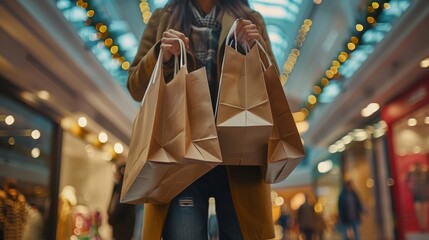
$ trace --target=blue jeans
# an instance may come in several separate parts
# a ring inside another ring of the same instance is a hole
[[[192,184],[171,201],[169,210],[163,230],[163,240],[201,240],[208,239],[208,206],[210,197],[214,197],[216,205],[216,213],[218,220],[220,240],[239,240],[243,239],[231,196],[227,173],[225,166],[217,166]]]
[[[354,240],[358,240],[360,239],[359,234],[359,221],[355,221],[351,223],[343,223],[342,226],[342,230],[344,238],[343,239],[345,240],[349,240],[348,233],[348,229],[351,228],[352,228],[354,236]]]

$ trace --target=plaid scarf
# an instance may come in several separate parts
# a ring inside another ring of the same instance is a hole
[[[190,1],[189,3],[193,16],[192,25],[191,23],[190,45],[196,55],[198,67],[205,66],[207,74],[213,108],[215,108],[217,97],[217,64],[216,60],[221,27],[219,9],[216,5],[208,14],[203,17],[199,10]]]

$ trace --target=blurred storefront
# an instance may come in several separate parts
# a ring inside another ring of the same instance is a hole
[[[37,94],[24,91],[5,78],[1,78],[2,87],[0,91],[0,227],[0,234],[8,239],[15,237],[26,239],[94,239],[97,235],[108,240],[111,236],[111,228],[107,221],[107,212],[113,188],[115,165],[124,162],[127,151],[127,147],[113,135],[102,128],[91,119],[83,116],[70,116],[61,118],[45,104],[43,98],[50,98],[49,93],[41,91]],[[141,231],[141,220],[136,223],[136,234]],[[142,205],[138,210],[138,218],[142,217]]]
[[[329,146],[330,155],[321,161],[315,166],[313,171],[315,190],[323,206],[324,211],[326,211],[332,222],[337,223],[336,230],[340,227],[338,219],[334,216],[338,216],[338,197],[342,189],[344,181],[350,180],[361,201],[365,211],[362,216],[360,228],[362,238],[367,239],[394,239],[392,204],[390,185],[389,162],[387,157],[385,132],[387,131],[386,123],[380,119],[379,115],[375,114],[368,118],[354,129],[350,129],[349,132]],[[378,107],[371,111],[376,114]],[[366,115],[363,111],[362,115]]]
[[[0,207],[0,235],[6,239],[41,239],[48,235],[56,221],[56,212],[58,188],[58,171],[59,155],[57,150],[61,140],[61,129],[43,108],[23,102],[21,98],[33,99],[43,97],[45,93],[40,92],[39,96],[26,92],[21,92],[19,97],[17,88],[7,83],[5,79],[1,78],[2,86],[0,90]]]
[[[102,64],[88,48],[79,36],[59,11],[54,1],[2,1],[0,5],[0,40],[0,126],[0,205],[1,209],[12,204],[10,197],[20,201],[20,205],[15,205],[22,214],[13,218],[6,216],[0,216],[0,227],[21,235],[25,234],[27,227],[21,223],[29,223],[30,216],[34,221],[34,228],[43,228],[43,237],[34,235],[23,239],[89,239],[97,234],[104,239],[111,239],[111,231],[107,221],[107,210],[113,189],[115,164],[125,161],[129,129],[135,105],[123,86],[127,72],[117,64]],[[21,225],[10,225],[11,220],[19,220]],[[64,238],[56,236],[69,230]],[[106,65],[111,66],[114,72],[106,70]],[[89,34],[86,30],[77,33]],[[141,219],[136,225],[141,227]],[[139,208],[139,217],[143,209]],[[137,228],[136,233],[142,232]]]
[[[396,216],[395,221],[398,231],[398,239],[425,239],[429,238],[428,216],[429,172],[428,173],[429,160],[429,76],[425,76],[420,82],[397,97],[386,106],[382,112],[382,117],[387,123],[389,130],[388,134],[389,148],[389,158],[392,168],[394,204]]]
[[[342,180],[341,171],[341,153],[337,152],[329,155],[326,159],[321,161],[314,166],[313,171],[313,183],[314,189],[316,196],[317,201],[315,207],[315,211],[321,214],[326,224],[325,234],[327,238],[333,235],[336,230],[337,232],[336,226],[337,222],[338,210],[338,197],[341,190],[341,184]]]

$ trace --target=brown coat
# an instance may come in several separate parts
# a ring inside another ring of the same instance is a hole
[[[274,238],[274,228],[273,224],[270,194],[270,186],[264,183],[261,171],[259,167],[228,166],[227,171],[234,205],[244,239],[249,240],[258,240]],[[156,10],[153,14],[142,36],[137,54],[129,70],[129,74],[127,86],[133,98],[138,101],[142,100],[144,94],[156,62],[162,33],[167,30],[167,26],[170,19],[171,14],[164,10]],[[160,240],[161,238],[163,225],[168,211],[168,205],[145,204],[144,213],[143,236],[143,240]],[[219,72],[223,57],[225,39],[228,31],[234,22],[235,18],[225,11],[222,17],[222,25],[217,58]],[[251,15],[257,20],[256,24],[263,39],[262,44],[269,47],[268,35],[261,15],[255,11],[249,10]],[[196,66],[196,61],[194,56],[190,52],[189,56],[188,63],[189,72],[195,70]],[[272,60],[274,59],[270,47],[268,51]]]

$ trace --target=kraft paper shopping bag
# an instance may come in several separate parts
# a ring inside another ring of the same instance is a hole
[[[186,54],[183,43],[179,40],[181,48],[180,70],[176,71],[172,80],[166,85],[162,70],[162,51],[159,56],[140,108],[135,119],[132,132],[129,154],[127,160],[123,186],[120,200],[125,203],[140,203],[149,202],[161,204],[167,203],[193,182],[221,162],[217,140],[216,132],[208,131],[201,133],[196,133],[198,124],[207,125],[205,121],[211,120],[214,127],[213,115],[208,118],[189,119],[189,112],[196,114],[201,114],[201,109],[195,108],[188,112],[189,99],[205,101],[187,93],[189,88],[190,93],[195,92],[191,87],[187,87],[187,75],[193,76],[198,74],[188,74],[186,67]],[[218,147],[216,152],[216,142]]]
[[[189,122],[190,138],[187,138],[192,142],[186,146],[188,146],[185,157],[187,159],[192,159],[220,163],[222,162],[222,157],[217,134],[213,113],[208,82],[205,66],[186,75],[186,80],[188,116]]]
[[[263,165],[266,159],[268,141],[272,128],[273,123],[268,95],[266,90],[262,67],[261,67],[258,47],[254,47],[245,54],[241,54],[237,49],[237,42],[234,49],[230,44],[230,38],[234,36],[235,43],[237,41],[235,30],[237,21],[232,26],[227,38],[221,74],[217,108],[216,124],[223,158],[223,164],[230,165]]]
[[[264,54],[268,63],[268,67],[265,67],[262,60],[261,62],[264,69],[264,77],[274,123],[270,138],[268,145],[268,151],[266,164],[263,167],[263,173],[265,178],[265,182],[270,183],[274,183],[282,181],[291,173],[303,158],[305,153],[300,136],[298,131],[284,91],[277,71],[274,65],[270,60],[269,56],[259,42],[256,45],[266,54]]]

